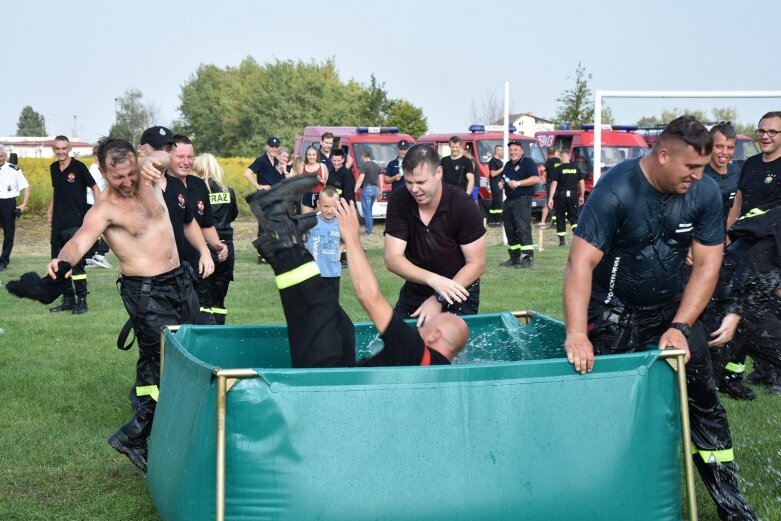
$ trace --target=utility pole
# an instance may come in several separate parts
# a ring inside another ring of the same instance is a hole
[[[75,138],[77,138],[77,115],[74,115],[73,117],[74,121],[73,136]]]

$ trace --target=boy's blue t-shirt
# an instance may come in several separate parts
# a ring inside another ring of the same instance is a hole
[[[335,218],[329,221],[325,219],[318,213],[317,216],[317,224],[307,233],[307,248],[314,258],[320,270],[322,277],[340,277],[342,269],[340,261],[340,235],[338,223]]]

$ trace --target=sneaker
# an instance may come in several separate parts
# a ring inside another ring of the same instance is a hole
[[[720,382],[717,389],[722,393],[726,394],[736,400],[746,401],[750,401],[756,398],[754,391],[744,385],[742,379],[736,378],[726,378]]]
[[[541,221],[538,225],[539,228],[544,229],[545,229],[547,225],[545,224],[547,223],[542,222]]]
[[[95,254],[91,259],[87,259],[87,261],[92,260],[95,267],[98,267],[108,269],[112,268],[112,266],[103,255]]]
[[[93,268],[97,266],[92,258],[87,258],[85,261],[86,266],[84,267],[87,268]]]

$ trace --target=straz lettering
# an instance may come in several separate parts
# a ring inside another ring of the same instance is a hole
[[[218,192],[216,193],[211,193],[209,196],[210,202],[212,205],[219,204],[229,204],[231,201],[229,192]]]
[[[612,267],[610,280],[609,284],[608,293],[604,302],[606,304],[610,303],[614,295],[615,284],[620,261],[620,257],[616,257]]]

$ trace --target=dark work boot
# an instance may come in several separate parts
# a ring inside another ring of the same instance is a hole
[[[756,397],[754,391],[744,385],[741,377],[733,373],[724,377],[718,384],[717,388],[722,393],[726,394],[736,400],[749,401],[754,400]]]
[[[754,369],[752,373],[745,378],[745,383],[752,385],[773,385],[773,380],[771,371],[768,365],[759,360],[754,360],[753,367]]]
[[[268,191],[254,193],[247,197],[251,210],[258,220],[259,230],[258,238],[252,242],[260,254],[269,261],[275,260],[277,251],[303,244],[302,235],[314,226],[317,221],[315,212],[298,216],[298,204],[303,194],[311,190],[319,182],[315,174],[294,177],[281,182]]]
[[[49,312],[54,312],[71,311],[75,309],[76,305],[74,293],[71,289],[70,291],[63,294],[63,300],[61,304],[55,307],[49,308]]]
[[[520,251],[512,249],[508,249],[508,251],[510,258],[502,263],[498,264],[503,267],[513,267],[520,263]]]
[[[135,411],[134,415],[107,440],[110,446],[125,456],[142,471],[146,472],[147,466],[147,456],[148,450],[147,439],[150,433],[156,404],[150,398],[146,397]]]
[[[565,236],[559,236],[559,246],[566,246],[566,243]]]
[[[529,255],[524,255],[518,264],[514,266],[515,268],[520,269],[531,268],[533,265],[533,257]]]
[[[75,305],[72,311],[72,314],[85,314],[88,310],[87,304],[86,297],[78,297]]]

